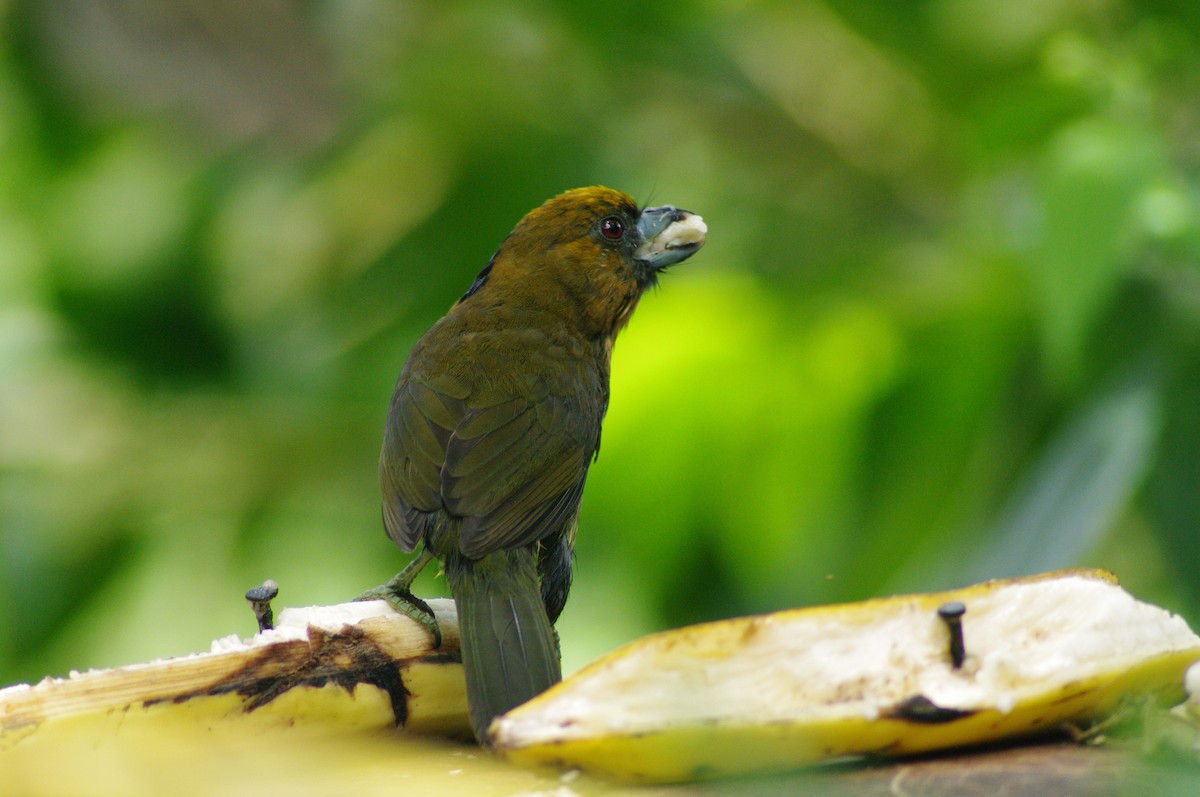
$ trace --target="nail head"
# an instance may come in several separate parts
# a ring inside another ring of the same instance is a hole
[[[938,613],[941,618],[948,621],[960,619],[966,612],[966,606],[961,602],[957,601],[953,601],[942,604],[938,609]]]
[[[247,601],[256,602],[269,601],[274,599],[278,594],[278,586],[275,581],[268,579],[258,586],[247,591],[245,596]]]

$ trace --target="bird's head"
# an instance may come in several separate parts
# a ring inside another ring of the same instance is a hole
[[[707,228],[700,216],[671,206],[640,208],[628,194],[597,186],[570,190],[551,199],[529,213],[517,224],[464,299],[486,286],[491,291],[563,303],[565,310],[577,302],[581,307],[580,319],[587,321],[588,332],[599,331],[612,336],[626,322],[642,291],[655,284],[663,269],[687,259],[704,244]]]

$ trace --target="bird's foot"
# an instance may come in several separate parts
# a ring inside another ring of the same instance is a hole
[[[358,601],[382,600],[388,603],[393,609],[423,625],[433,636],[435,649],[441,647],[442,637],[440,627],[431,607],[425,601],[408,591],[396,591],[386,584],[366,591],[353,600]]]
[[[415,596],[411,591],[411,586],[416,577],[433,556],[428,550],[424,550],[399,573],[383,585],[367,590],[353,600],[358,601],[383,600],[396,611],[423,625],[433,636],[435,649],[441,647],[442,639],[441,630],[433,611],[426,601]]]

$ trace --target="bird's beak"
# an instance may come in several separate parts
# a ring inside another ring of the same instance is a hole
[[[643,209],[636,225],[641,242],[633,254],[633,259],[651,274],[684,260],[697,251],[704,244],[707,228],[701,217],[688,211],[668,206]]]

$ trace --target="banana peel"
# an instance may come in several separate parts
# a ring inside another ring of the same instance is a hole
[[[646,637],[609,654],[538,697],[495,720],[489,733],[493,747],[515,764],[574,767],[629,781],[668,782],[784,770],[827,759],[852,755],[899,756],[1030,735],[1065,726],[1083,727],[1117,710],[1125,700],[1145,695],[1168,704],[1182,700],[1184,671],[1200,658],[1200,638],[1176,615],[1134,599],[1105,571],[1077,570],[982,584],[950,592],[889,598],[707,623]],[[941,607],[962,608],[960,651],[953,651],[955,630],[939,613]]]
[[[210,780],[222,772],[249,794],[287,781],[289,794],[325,793],[333,781],[360,794],[454,760],[448,774],[495,786],[496,794],[559,789],[542,765],[583,769],[624,781],[667,782],[775,771],[846,755],[896,756],[964,746],[1101,720],[1140,695],[1178,703],[1188,665],[1200,661],[1200,640],[1177,615],[1133,599],[1102,571],[1069,571],[934,594],[906,596],[714,622],[647,637],[611,653],[492,724],[491,745],[510,762],[533,767],[525,772],[456,748],[436,748],[418,735],[470,737],[453,602],[430,601],[444,635],[437,650],[427,629],[378,602],[284,610],[278,627],[247,640],[219,639],[207,653],[0,689],[0,794],[129,794],[155,758],[172,794],[234,793]],[[127,761],[125,780],[85,776],[69,789],[57,789],[41,762],[65,757],[79,765],[59,772],[110,771],[114,758]],[[955,663],[951,630],[937,610],[954,601],[963,604],[961,661]],[[1188,675],[1191,715],[1200,712],[1199,664]],[[570,789],[607,794],[598,782],[578,780]],[[337,761],[356,762],[337,769],[322,752],[337,750]],[[443,789],[435,771],[423,783]]]
[[[443,629],[443,645],[436,650],[425,628],[378,601],[284,610],[278,626],[245,641],[232,637],[214,641],[211,652],[153,662],[83,673],[0,689],[0,753],[19,744],[28,736],[52,736],[54,726],[95,715],[126,716],[135,711],[141,721],[185,721],[202,728],[236,718],[262,729],[274,727],[337,727],[349,731],[403,726],[411,730],[470,738],[453,601],[429,601]]]

